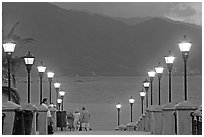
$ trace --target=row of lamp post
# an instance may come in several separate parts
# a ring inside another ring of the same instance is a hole
[[[156,74],[157,74],[158,80],[158,86],[159,84],[158,91],[158,104],[161,105],[161,80],[164,68],[161,66],[160,61],[157,67],[155,67],[155,71],[153,70],[149,71],[148,74],[150,80],[149,82],[146,78],[143,82],[143,87],[145,88],[145,92],[143,89],[139,91],[141,99],[142,114],[144,113],[143,108],[143,102],[145,95],[146,97],[146,107],[148,107],[148,90],[150,85],[151,87],[150,100],[150,104],[153,105],[153,81]],[[184,100],[187,100],[187,61],[192,43],[187,39],[185,35],[182,41],[178,43],[182,56],[184,63]],[[173,65],[175,58],[172,54],[170,50],[168,56],[165,56],[165,61],[167,65],[169,77],[168,96],[169,96],[168,101],[170,104],[172,100],[171,81],[171,77]],[[116,106],[118,113],[118,127],[120,124],[120,113],[121,105],[118,101],[118,103]],[[131,95],[131,97],[129,100],[130,105],[131,109],[130,116],[130,120],[132,123],[132,108],[134,101],[134,100]]]
[[[134,101],[135,101],[133,97],[132,96],[129,98],[130,108],[130,122],[133,122],[132,114],[133,114],[132,108],[133,108]],[[118,127],[120,124],[120,110],[122,105],[118,102],[118,104],[116,106],[118,114]]]
[[[13,42],[14,41],[10,39],[8,40],[3,43],[3,47],[4,51],[6,54],[8,69],[8,101],[11,101],[11,81],[10,74],[11,76],[10,68],[10,64],[11,66],[10,62],[12,58],[12,55],[15,49],[16,44]],[[30,103],[30,72],[35,59],[31,53],[29,51],[27,55],[23,57],[24,59],[24,60],[26,67],[28,75],[28,96],[27,100],[28,98],[27,102]]]
[[[182,41],[178,43],[181,53],[182,51],[182,55],[184,62],[184,99],[187,100],[187,61],[192,43],[188,40],[187,40],[185,34],[184,37]],[[16,43],[15,45],[12,40],[7,42],[3,44],[4,52],[5,50],[8,66],[8,99],[10,102],[11,98],[11,90],[10,65],[10,61],[12,57],[12,53],[14,52]],[[25,63],[28,74],[28,103],[30,103],[30,72],[35,59],[35,58],[29,51],[28,53],[24,58]],[[148,107],[148,90],[150,84],[151,86],[151,105],[153,104],[152,97],[153,90],[152,86],[153,84],[153,80],[155,75],[154,71],[149,71],[148,74],[150,78],[150,82],[146,79],[143,83],[143,85],[146,91],[146,107]],[[175,58],[169,51],[169,56],[166,56],[165,59],[169,72],[169,102],[171,102],[171,75],[173,64]],[[163,70],[164,68],[160,65],[160,61],[159,64],[155,69],[156,72],[158,77],[159,85],[159,105],[161,105],[160,93],[160,89],[161,81]],[[39,75],[40,79],[40,103],[41,105],[42,97],[42,83],[43,73],[44,73],[46,69],[41,62],[41,66],[38,66]],[[55,83],[54,85],[57,93],[56,96],[56,104],[61,104],[62,102],[62,111],[63,109],[63,100],[65,92],[60,92],[61,94],[61,102],[59,98],[58,100],[58,95],[60,84],[61,83]],[[51,84],[54,73],[50,72],[52,73],[47,74],[50,86],[50,104],[51,102]],[[131,109],[131,123],[132,121],[132,106],[134,102],[132,97],[129,101],[130,101]],[[142,111],[143,109],[143,99],[145,94],[140,94],[142,99]]]
[[[192,44],[188,39],[187,41],[185,34],[184,37],[182,41],[178,43],[180,50],[181,51],[184,62],[184,100],[187,100],[187,64],[186,66],[189,53]],[[150,77],[151,95],[151,105],[153,105],[152,95],[153,93],[153,81],[156,74],[157,74],[158,78],[158,98],[158,104],[161,105],[161,80],[164,68],[161,66],[160,61],[157,67],[155,67],[155,71],[153,70],[149,71],[148,73],[149,79]],[[175,58],[172,54],[170,50],[168,56],[165,56],[165,61],[167,65],[168,71],[169,82],[168,95],[169,96],[168,101],[170,104],[172,101],[172,93],[171,89],[172,85],[172,81],[171,74],[172,76],[173,63],[175,59]],[[143,83],[143,85],[146,91],[146,107],[148,107],[148,95],[149,81],[146,79]]]
[[[12,58],[12,54],[14,51],[16,44],[12,41],[8,41],[10,42],[5,42],[3,45],[4,50],[6,54],[7,61],[8,67],[8,101],[11,101],[11,81],[10,74],[11,76],[10,67],[10,62]],[[23,57],[25,65],[27,70],[28,77],[28,99],[27,97],[28,101],[26,102],[30,103],[30,74],[33,63],[34,65],[35,58],[29,51],[27,55]],[[57,82],[54,84],[56,91],[56,105],[58,105],[59,106],[58,110],[60,111],[60,104],[62,104],[61,109],[62,112],[63,110],[63,101],[65,93],[63,90],[59,91],[59,89],[61,84]],[[45,73],[46,68],[41,61],[41,65],[37,67],[39,73],[40,83],[40,99],[39,103],[42,104],[43,86],[42,82],[44,71]],[[54,73],[52,72],[48,72],[47,74],[49,85],[49,95],[50,105],[53,106],[54,106],[52,103],[52,96],[51,98],[52,93],[51,89],[52,78],[54,77]],[[63,114],[61,111],[61,131],[63,131],[63,124],[62,126],[63,118]],[[58,94],[59,94],[61,98],[58,98]]]
[[[10,70],[11,66],[10,67],[11,63],[12,55],[15,49],[16,44],[15,44],[13,40],[9,39],[10,40],[6,40],[3,44],[3,47],[4,51],[6,54],[8,74],[8,101],[11,101],[11,74]],[[30,74],[33,63],[34,65],[35,57],[29,52],[23,57],[27,72],[27,83],[28,81],[27,90],[27,102],[30,103]],[[42,101],[43,87],[42,83],[43,75],[46,69],[45,65],[44,67],[42,61],[41,60],[41,65],[37,67],[39,73],[40,83],[40,102],[39,102],[41,105]],[[57,92],[56,97],[56,105],[60,103],[62,103],[62,109],[63,111],[63,100],[65,93],[64,91],[59,91],[60,83],[56,82],[54,85]],[[54,77],[54,73],[52,72],[48,72],[47,74],[49,85],[49,95],[50,105],[52,102],[52,96],[51,98],[52,90],[51,92],[52,78]],[[58,101],[60,102],[57,101],[58,97],[58,95],[59,93],[62,101],[62,102]]]

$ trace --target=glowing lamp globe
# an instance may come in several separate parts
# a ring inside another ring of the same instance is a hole
[[[34,59],[34,57],[29,51],[28,53],[25,57],[24,55],[24,60],[26,65],[33,65],[35,57]]]
[[[60,92],[59,90],[59,95],[62,96],[66,95],[65,94],[65,91],[61,90]]]
[[[143,89],[140,91],[140,96],[143,97],[147,94],[146,93]]]
[[[178,43],[179,47],[181,52],[189,52],[192,44],[186,37],[184,34],[184,37],[182,41]]]
[[[143,81],[143,85],[145,88],[149,88],[150,84],[150,83],[146,78],[144,82]]]
[[[120,109],[122,105],[118,102],[118,105],[117,103],[116,108]]]
[[[61,84],[57,82],[55,83],[54,84],[55,89],[56,88],[60,88],[60,86]]]
[[[49,78],[53,78],[54,77],[54,73],[52,72],[47,72],[47,77]]]
[[[39,72],[44,73],[46,69],[45,65],[44,67],[41,60],[41,65],[37,67],[38,71]]]
[[[11,42],[7,42],[9,43],[4,43],[3,46],[4,51],[9,54],[13,53],[15,49],[16,44]]]
[[[132,104],[134,103],[134,98],[131,96],[130,100],[129,98],[129,103]]]
[[[62,103],[62,99],[57,99],[57,103],[60,103],[58,104]]]
[[[175,58],[171,53],[171,51],[169,51],[169,55],[167,56],[165,56],[165,62],[168,64],[173,64]]]
[[[156,72],[152,70],[148,72],[148,76],[151,78],[154,78],[156,73]]]
[[[159,66],[155,68],[156,73],[158,74],[162,74],[164,69],[162,66]]]

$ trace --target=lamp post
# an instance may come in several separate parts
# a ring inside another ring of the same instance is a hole
[[[150,83],[146,78],[144,82],[143,80],[143,87],[145,88],[146,92],[146,106],[148,109],[148,91]]]
[[[142,89],[140,92],[141,101],[142,107],[141,111],[142,109],[142,115],[143,113],[143,101],[146,94],[146,92]]]
[[[62,126],[63,118],[63,111],[60,112],[60,104],[62,104],[62,99],[57,99],[57,102],[59,107],[59,111],[61,115],[60,114],[61,119],[60,117],[61,125],[61,131],[63,131],[63,124]]]
[[[150,100],[151,98],[150,102],[152,106],[153,104],[153,96],[152,98],[153,94],[152,96],[153,92],[153,82],[156,72],[153,70],[152,70],[148,72],[148,75],[150,79],[151,91],[150,95],[151,94]]]
[[[51,89],[52,78],[54,77],[54,73],[52,72],[47,72],[47,74],[49,85],[50,97],[49,95],[50,99],[50,105],[52,102],[52,96],[51,98],[52,91],[51,93],[52,87]]]
[[[56,91],[56,106],[58,103],[58,95],[59,89],[61,84],[57,82],[53,84],[55,85],[54,86]]]
[[[60,112],[60,106],[62,102],[62,99],[57,99],[58,109]]]
[[[59,94],[62,100],[62,104],[61,102],[62,106],[61,109],[63,112],[63,102],[65,93],[66,92],[62,90],[58,92],[60,93]]]
[[[160,64],[160,61],[159,64],[155,69],[158,77],[159,85],[159,106],[161,103],[161,99],[160,98],[161,96],[160,93],[161,95],[160,90],[161,78],[162,78],[163,68]]]
[[[169,104],[171,101],[171,74],[173,66],[173,62],[175,58],[172,54],[171,56],[171,51],[169,51],[169,55],[167,56],[165,56],[165,61],[167,65],[167,67],[169,71]]]
[[[43,75],[46,69],[46,68],[47,67],[43,66],[43,62],[41,60],[41,65],[37,67],[38,69],[40,80],[40,104],[42,104],[42,95],[43,94],[42,91],[43,93],[42,89],[43,91],[42,85],[42,81]]]
[[[30,72],[35,59],[33,55],[29,52],[28,53],[25,57],[24,55],[24,59],[27,71],[28,75],[28,103],[30,103]]]
[[[184,37],[182,41],[178,43],[180,50],[181,51],[184,62],[184,92],[185,100],[187,100],[187,61],[189,54],[190,49],[192,44],[186,37],[184,34]]]
[[[131,96],[130,100],[129,98],[130,108],[131,106],[130,113],[130,122],[132,122],[132,107],[134,103],[134,98]]]
[[[120,124],[120,111],[121,105],[118,101],[118,104],[116,106],[118,114],[118,127]]]
[[[15,48],[15,46],[16,44],[12,42],[5,42],[3,45],[4,51],[6,54],[8,69],[7,67],[8,71],[8,101],[11,101],[11,85],[10,70],[10,61],[12,57],[12,53],[14,52]]]

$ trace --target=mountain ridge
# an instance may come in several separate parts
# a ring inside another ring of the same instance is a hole
[[[174,74],[181,74],[183,70],[181,54],[178,50],[177,42],[185,34],[192,39],[192,41],[197,47],[191,50],[189,60],[189,72],[199,69],[196,73],[201,74],[202,59],[201,42],[201,30],[182,23],[177,24],[157,18],[153,18],[132,26],[126,24],[113,18],[96,14],[89,14],[85,12],[70,10],[65,10],[51,4],[47,3],[6,3],[6,13],[4,17],[6,23],[3,29],[8,30],[17,21],[21,22],[21,25],[16,29],[16,33],[23,36],[29,36],[34,37],[38,41],[15,51],[14,55],[20,55],[25,54],[29,49],[36,57],[36,66],[41,59],[51,69],[62,75],[91,75],[94,71],[97,75],[106,76],[121,76],[144,75],[149,68],[156,66],[160,59],[165,66],[163,59],[165,54],[168,54],[168,50],[172,50],[176,55],[179,61],[175,63]]]

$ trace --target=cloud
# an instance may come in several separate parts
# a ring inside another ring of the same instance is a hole
[[[163,16],[174,20],[179,21],[185,22],[202,26],[202,2],[67,2],[63,3],[55,2],[56,3],[51,3],[66,9],[73,9],[85,11],[88,11],[92,13],[99,13],[110,16],[115,17],[148,17],[146,16],[159,17]]]
[[[202,24],[202,3],[200,2],[197,2],[193,3],[176,3],[172,4],[169,8],[169,11],[165,14],[163,15],[174,20],[179,21],[185,22],[198,25],[201,26]]]

